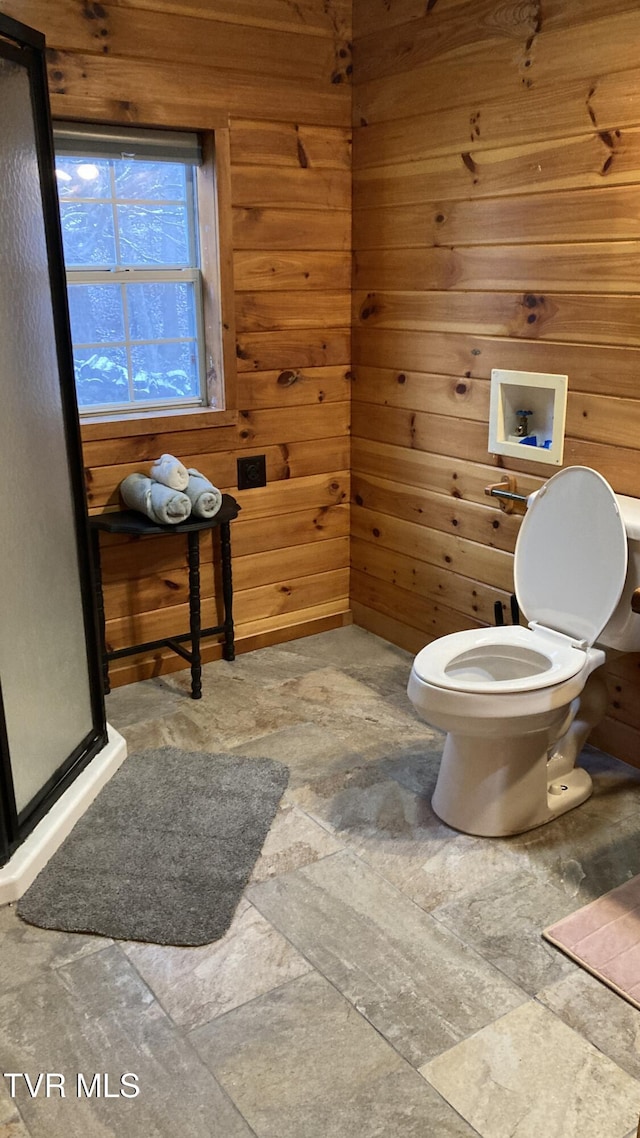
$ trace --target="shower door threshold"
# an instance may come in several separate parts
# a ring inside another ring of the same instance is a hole
[[[0,868],[0,906],[17,901],[24,893],[70,832],[75,824],[122,763],[127,755],[127,747],[124,738],[108,724],[108,742],[75,779],[28,836],[5,865]]]

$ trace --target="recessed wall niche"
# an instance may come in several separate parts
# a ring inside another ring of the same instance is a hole
[[[489,430],[489,452],[558,466],[562,464],[563,455],[568,379],[567,375],[558,375],[493,369],[491,375]]]

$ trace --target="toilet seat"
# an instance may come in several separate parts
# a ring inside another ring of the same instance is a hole
[[[585,664],[585,651],[575,645],[567,638],[539,629],[534,630],[518,626],[500,627],[454,633],[434,641],[421,650],[414,660],[413,669],[419,680],[432,686],[458,692],[499,694],[531,691],[559,684],[576,675]],[[501,665],[512,673],[500,679]]]
[[[447,635],[426,646],[416,657],[413,666],[416,676],[425,683],[449,691],[495,694],[532,691],[559,684],[577,675],[585,665],[587,652],[614,612],[625,583],[628,551],[627,534],[613,490],[601,475],[587,467],[568,467],[558,472],[534,496],[517,538],[514,565],[515,592],[521,609],[530,623],[528,628],[517,626],[471,630]]]

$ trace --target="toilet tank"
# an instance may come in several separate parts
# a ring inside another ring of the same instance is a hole
[[[598,644],[624,652],[640,652],[640,614],[634,613],[631,608],[631,598],[634,590],[640,586],[640,499],[615,494],[616,499],[627,532],[628,548],[628,565],[625,583],[621,597],[612,616],[598,638]]]

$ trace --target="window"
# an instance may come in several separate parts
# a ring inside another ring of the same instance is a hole
[[[206,405],[207,399],[201,260],[198,234],[198,170],[202,160],[197,135],[160,131],[124,131],[117,128],[88,128],[74,124],[59,124],[54,131],[56,162],[77,396],[81,414],[142,411]],[[220,351],[209,345],[217,359]]]

